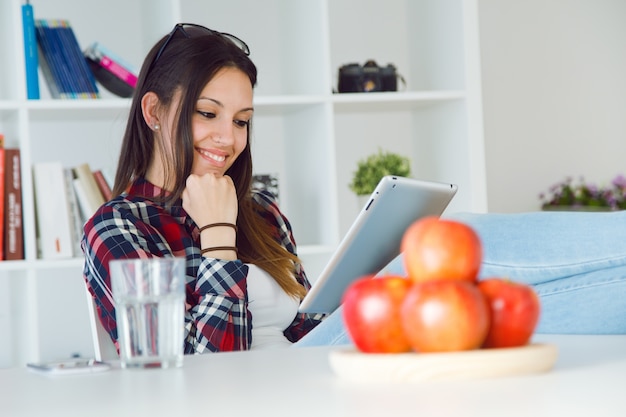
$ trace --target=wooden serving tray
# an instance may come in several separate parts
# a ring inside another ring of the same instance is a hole
[[[341,378],[352,381],[365,382],[413,382],[443,380],[461,380],[538,373],[550,370],[558,358],[556,345],[546,344],[531,344],[522,347],[489,349],[482,349],[458,352],[382,354],[363,353],[353,350],[335,350],[328,355],[332,370]]]

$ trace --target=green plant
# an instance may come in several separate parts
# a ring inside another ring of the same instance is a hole
[[[613,210],[621,210],[626,209],[626,177],[619,175],[612,180],[610,187],[599,187],[593,184],[584,183],[584,178],[580,178],[578,183],[575,183],[571,177],[567,177],[565,180],[550,187],[548,195],[541,193],[539,197],[542,202],[542,208],[547,209],[560,206],[605,208]]]
[[[353,179],[349,186],[352,191],[358,195],[368,195],[372,193],[383,176],[392,175],[403,177],[410,177],[410,162],[408,158],[392,152],[383,152],[380,148],[378,153],[371,155],[357,163],[357,170],[354,172]]]

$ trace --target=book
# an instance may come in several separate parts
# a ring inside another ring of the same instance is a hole
[[[20,148],[5,148],[5,186],[4,209],[5,213],[4,220],[4,258],[7,260],[19,260],[24,259],[23,215],[22,208],[21,160]]]
[[[37,40],[35,31],[34,16],[34,12],[33,7],[28,0],[23,6],[22,4],[22,19],[24,43],[24,49],[26,77],[26,81],[27,99],[39,99],[40,97],[38,73],[38,66],[39,68],[38,57]]]
[[[35,27],[38,50],[38,54],[41,71],[45,82],[48,87],[51,97],[56,99],[61,98],[66,98],[65,95],[69,93],[62,90],[61,83],[61,76],[56,65],[51,65],[54,58],[52,47],[44,33],[44,27],[40,24],[36,24]]]
[[[35,19],[35,27],[37,40],[39,48],[39,59],[44,77],[53,98],[69,99],[84,98],[98,98],[99,94],[93,74],[84,58],[76,37],[68,21],[61,19]]]
[[[131,97],[134,91],[137,81],[136,70],[129,64],[117,55],[96,41],[84,51],[85,57],[97,81],[109,91],[121,97]]]
[[[112,197],[112,192],[111,187],[106,178],[102,170],[94,170],[93,174],[97,184],[103,196],[105,201],[109,201]]]
[[[65,183],[68,201],[71,234],[73,243],[73,251],[75,256],[79,256],[82,251],[80,245],[83,233],[83,227],[86,219],[82,216],[80,207],[74,185],[75,176],[72,168],[65,168],[64,171]]]
[[[77,87],[75,91],[79,96],[79,98],[99,98],[99,93],[94,76],[83,54],[76,36],[72,28],[67,20],[58,20],[56,28],[62,45]]]
[[[5,177],[5,159],[4,136],[0,133],[0,201],[4,203]],[[4,245],[3,241],[4,235],[4,204],[0,204],[0,260],[4,260]]]
[[[81,80],[74,71],[71,55],[71,50],[64,45],[63,35],[61,30],[63,21],[55,19],[48,19],[46,22],[46,29],[59,53],[60,63],[64,77],[64,81],[66,82],[72,98],[82,98],[81,94],[84,88],[81,84]]]
[[[78,204],[79,210],[79,217],[81,220],[82,225],[89,219],[91,211],[91,207],[89,203],[89,199],[84,187],[80,180],[74,176],[72,182],[72,187]]]
[[[36,19],[35,24],[36,35],[39,55],[39,61],[43,77],[52,97],[56,99],[64,99],[73,98],[65,70],[62,57],[60,55],[59,48],[49,28],[46,20]]]
[[[83,217],[88,220],[104,202],[105,204],[105,199],[101,192],[91,169],[88,163],[84,163],[73,168],[73,171],[76,179],[80,184],[77,191],[77,197],[79,204],[83,211]]]
[[[73,246],[70,223],[69,208],[65,183],[64,168],[60,162],[43,162],[33,164],[33,181],[35,193],[35,205],[39,258],[44,259],[64,259],[73,257]]]
[[[134,88],[137,82],[137,69],[114,52],[98,42],[93,42],[84,52],[85,57],[91,59],[129,85]]]
[[[109,58],[124,69],[126,71],[132,74],[131,78],[134,78],[134,83],[130,80],[128,80],[131,85],[132,83],[135,87],[137,75],[138,72],[136,67],[121,57],[116,53],[102,44],[98,42],[94,42],[88,49],[92,50],[97,56],[105,56]]]

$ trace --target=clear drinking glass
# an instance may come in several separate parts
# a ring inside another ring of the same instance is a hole
[[[184,340],[185,258],[164,258],[134,259],[115,260],[110,262],[112,290],[115,303],[121,366],[125,368],[160,368],[181,367],[183,362]]]

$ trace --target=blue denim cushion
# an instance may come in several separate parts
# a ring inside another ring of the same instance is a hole
[[[620,334],[626,333],[626,211],[604,213],[574,212],[536,212],[505,214],[483,214],[455,213],[444,217],[467,223],[475,229],[481,238],[484,252],[480,275],[481,279],[496,276],[531,284],[540,296],[542,304],[542,312],[537,333]],[[406,274],[401,254],[384,268],[381,273]]]
[[[492,276],[505,276],[531,284],[536,284],[587,272],[626,265],[626,211],[601,213],[577,212],[537,212],[506,214],[472,214],[460,213],[446,217],[465,222],[472,226],[480,236],[484,250],[483,263],[480,273],[481,277]]]

